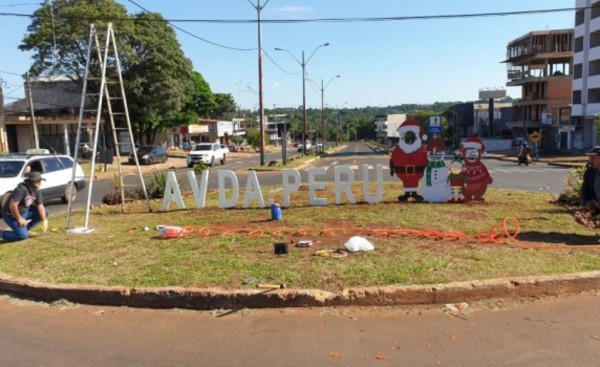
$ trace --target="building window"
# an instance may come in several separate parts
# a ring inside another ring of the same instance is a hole
[[[575,39],[575,52],[579,52],[583,51],[583,36],[582,36]]]
[[[582,93],[581,90],[574,90],[573,93],[573,99],[572,103],[576,105],[582,104],[581,103],[581,97]]]
[[[600,31],[596,31],[590,34],[590,48],[592,48],[596,47],[600,45]]]
[[[574,79],[581,79],[582,77],[582,64],[578,64],[574,65]]]
[[[600,75],[600,60],[594,60],[589,62],[589,75],[592,76],[596,75]]]
[[[591,18],[594,19],[600,16],[600,3],[595,3],[597,4],[592,5],[592,9]]]
[[[600,88],[596,88],[594,89],[590,89],[588,92],[588,103],[600,103]]]
[[[575,25],[578,26],[584,23],[584,10],[579,10],[576,12],[575,21]]]

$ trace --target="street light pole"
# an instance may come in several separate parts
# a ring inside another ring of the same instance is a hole
[[[325,149],[325,133],[324,112],[324,92],[331,82],[336,79],[341,77],[341,75],[337,75],[329,80],[327,84],[324,87],[324,82],[322,78],[321,83],[321,130],[322,135],[323,149]]]
[[[306,107],[306,95],[305,90],[306,72],[306,66],[310,61],[317,51],[319,49],[322,47],[329,46],[329,43],[324,43],[324,44],[317,46],[307,60],[305,62],[305,54],[303,49],[302,54],[302,62],[298,61],[288,50],[280,48],[275,48],[276,51],[283,51],[287,53],[301,66],[302,70],[302,83],[303,105],[303,126],[302,143],[303,147],[302,150],[304,155],[306,155],[306,136],[307,130]]]

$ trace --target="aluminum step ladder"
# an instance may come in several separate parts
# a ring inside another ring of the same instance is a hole
[[[94,232],[89,225],[96,159],[98,151],[98,142],[102,125],[103,115],[108,117],[110,134],[115,152],[119,179],[119,187],[122,211],[126,212],[126,202],[136,199],[126,197],[129,188],[143,190],[146,205],[149,211],[152,211],[146,186],[137,155],[126,98],[122,75],[122,70],[112,23],[108,23],[106,32],[98,31],[93,23],[90,28],[81,103],[80,107],[74,156],[76,161],[82,144],[86,144],[92,152],[87,191],[87,203],[85,209],[84,227],[73,227],[73,200],[68,201],[66,228],[70,234],[82,234]],[[125,183],[123,169],[120,159],[121,150],[122,146],[129,146],[132,152],[137,170],[136,177],[139,181],[137,184]],[[74,165],[70,185],[70,192],[74,193],[76,177],[76,165]],[[85,120],[85,116],[92,114],[95,118],[95,124]],[[89,101],[97,101],[95,108],[88,107]],[[125,141],[119,141],[117,132],[126,137]],[[126,125],[117,127],[116,120]],[[82,135],[86,135],[86,140],[82,140]],[[104,127],[108,127],[105,121]]]

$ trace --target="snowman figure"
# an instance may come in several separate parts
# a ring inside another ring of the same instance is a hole
[[[428,162],[425,170],[425,174],[422,180],[422,195],[425,201],[439,203],[443,203],[447,202],[448,198],[451,194],[450,186],[447,179],[448,179],[449,171],[444,162],[445,154],[444,140],[437,138],[431,141],[427,148],[428,152],[427,156]]]

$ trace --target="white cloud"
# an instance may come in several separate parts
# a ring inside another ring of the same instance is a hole
[[[275,90],[279,89],[280,85],[280,83],[274,83],[270,85],[269,89],[271,90]]]

